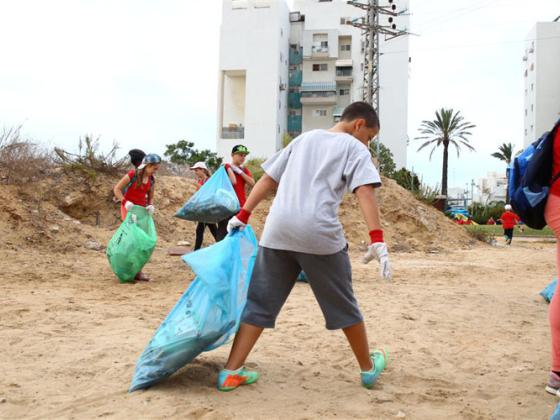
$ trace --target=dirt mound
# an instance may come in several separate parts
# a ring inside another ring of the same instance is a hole
[[[99,175],[94,178],[75,172],[60,171],[38,182],[17,186],[0,185],[0,189],[3,199],[0,203],[0,231],[8,246],[18,247],[31,246],[45,246],[54,251],[66,252],[76,247],[103,248],[120,222],[120,206],[113,198],[112,188],[119,179],[105,175]],[[435,209],[416,200],[413,195],[390,179],[384,179],[384,186],[380,190],[380,197],[385,235],[392,251],[402,252],[419,251],[429,252],[463,248],[472,245],[473,241],[463,228],[454,224]],[[174,176],[158,176],[156,184],[156,222],[160,242],[163,246],[185,240],[193,243],[195,223],[174,218],[175,211],[196,191],[196,183],[191,179]],[[368,239],[367,230],[357,201],[354,196],[348,195],[341,204],[340,215],[350,246],[361,247]],[[259,237],[273,198],[269,198],[261,204],[252,218],[252,224]]]

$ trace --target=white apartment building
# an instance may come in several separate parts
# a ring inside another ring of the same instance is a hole
[[[524,146],[529,145],[540,137],[544,132],[549,131],[560,116],[560,22],[538,22],[529,34],[527,40],[527,46],[523,60],[525,64],[524,75],[525,84],[524,135]]]
[[[217,152],[222,158],[230,155],[232,147],[238,144],[247,145],[253,157],[269,157],[282,147],[282,136],[287,130],[288,39],[290,34],[289,9],[284,0],[223,0],[223,10],[220,40],[220,46],[218,96]]]
[[[286,132],[294,137],[304,131],[332,126],[340,117],[344,108],[352,102],[362,99],[363,85],[363,47],[361,30],[346,24],[347,21],[363,17],[365,12],[349,5],[345,0],[294,0],[292,13],[288,9],[284,0],[223,0],[223,21],[221,30],[218,153],[225,157],[235,143],[244,143],[255,157],[268,157],[282,146],[282,138]],[[408,71],[409,67],[408,36],[380,42],[380,112],[381,128],[380,139],[393,153],[398,168],[406,166],[408,104]],[[409,27],[408,16],[398,16],[395,22],[400,29]],[[408,0],[394,0],[399,11],[408,7]],[[388,24],[388,17],[382,17],[382,24]]]
[[[502,201],[506,202],[507,188],[508,181],[505,173],[488,172],[486,177],[478,180],[475,197],[475,201],[486,203]]]

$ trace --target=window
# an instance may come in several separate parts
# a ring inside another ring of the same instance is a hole
[[[283,28],[280,29],[281,37],[283,37]]]
[[[315,117],[326,117],[327,115],[327,110],[325,109],[315,109],[313,113]]]
[[[529,115],[528,114],[528,112],[526,108],[525,110],[525,116]]]
[[[332,2],[332,0],[317,0],[320,2]]]
[[[525,129],[524,132],[525,132],[525,136],[527,136],[527,129]]]
[[[532,82],[531,87],[531,91],[534,91],[534,85]]]
[[[341,44],[340,47],[340,51],[351,51],[351,44]]]
[[[315,71],[327,71],[328,69],[328,64],[324,63],[322,64],[313,64],[312,70]]]
[[[323,48],[328,48],[328,41],[321,41],[320,45],[322,49]]]
[[[531,132],[535,131],[534,130],[534,126],[532,124],[531,126]]]
[[[351,22],[351,18],[349,17],[341,17],[340,19],[340,23],[341,25],[345,25],[347,22]]]
[[[533,113],[534,109],[534,104],[531,104],[531,110]]]
[[[280,61],[281,63],[285,60],[283,60],[283,55],[284,54],[280,53]]]
[[[350,89],[348,88],[343,88],[345,89],[340,89],[339,91],[339,95],[342,96],[346,96],[350,94]]]

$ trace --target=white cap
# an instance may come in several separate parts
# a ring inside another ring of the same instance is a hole
[[[208,171],[208,168],[204,161],[203,163],[202,161],[194,164],[190,169],[192,170],[199,169],[203,169],[207,171]]]
[[[505,210],[507,211],[511,211],[512,210],[512,206],[510,204],[506,204],[505,206]]]

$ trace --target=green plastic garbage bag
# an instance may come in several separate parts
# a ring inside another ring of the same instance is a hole
[[[106,254],[113,271],[122,283],[130,282],[149,260],[155,248],[157,240],[157,235],[155,225],[152,217],[148,212],[145,207],[135,205],[128,213],[125,220],[114,234],[107,247]]]

